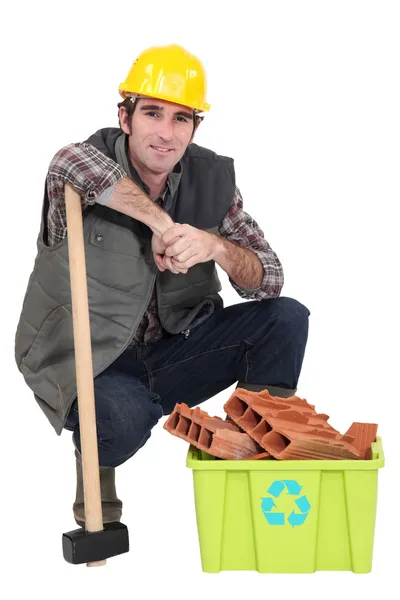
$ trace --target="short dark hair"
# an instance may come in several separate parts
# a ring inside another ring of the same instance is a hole
[[[136,107],[136,101],[132,101],[130,97],[126,97],[122,102],[118,103],[118,118],[120,129],[121,127],[121,123],[119,115],[119,111],[120,107],[124,107],[126,110],[129,122],[129,131],[130,129],[130,121],[135,111]]]

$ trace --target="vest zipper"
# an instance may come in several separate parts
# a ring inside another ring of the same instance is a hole
[[[128,341],[118,354],[112,361],[107,364],[107,366],[97,373],[96,376],[101,372],[110,366],[126,349],[129,345],[133,339],[136,332],[137,328],[141,322],[142,319],[146,310],[154,287],[157,274],[157,270],[153,276],[153,280],[150,289],[149,293],[144,304],[144,308],[140,317],[137,323],[137,326],[131,335],[131,336]]]
[[[189,328],[187,329],[186,329],[179,333],[183,334],[186,340],[189,336],[190,334],[190,328]]]

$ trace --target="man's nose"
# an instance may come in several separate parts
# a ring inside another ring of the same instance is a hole
[[[173,122],[169,120],[165,119],[159,125],[158,129],[158,133],[159,137],[165,141],[170,141],[174,138]]]

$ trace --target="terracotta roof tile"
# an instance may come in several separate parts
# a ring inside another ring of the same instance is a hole
[[[346,433],[346,435],[352,436],[354,439],[353,444],[361,454],[362,458],[369,461],[372,457],[371,443],[376,441],[376,437],[378,428],[377,424],[354,422],[353,423]]]
[[[233,423],[223,420],[219,417],[211,417],[199,408],[190,409],[184,402],[176,405],[173,411],[164,424],[164,429],[212,455],[220,458],[233,460],[248,459],[263,452],[262,448],[246,433],[240,431],[238,427]]]
[[[342,436],[339,432],[328,424],[329,415],[319,414],[315,411],[315,406],[309,404],[306,400],[295,396],[285,399],[274,397],[265,390],[260,393],[237,388],[224,406],[226,413],[261,446],[277,459],[360,459],[361,453],[352,444],[354,438],[349,435]]]

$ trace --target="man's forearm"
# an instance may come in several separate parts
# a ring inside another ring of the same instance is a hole
[[[261,262],[255,253],[248,249],[242,248],[231,242],[220,237],[215,234],[210,234],[216,238],[216,250],[214,258],[215,262],[225,271],[233,282],[238,286],[246,290],[253,290],[259,288],[262,282],[264,273],[263,267]]]
[[[113,209],[123,213],[146,224],[155,234],[160,236],[167,231],[173,223],[171,217],[136,185],[131,179],[124,177],[115,184],[114,192],[107,206]]]

